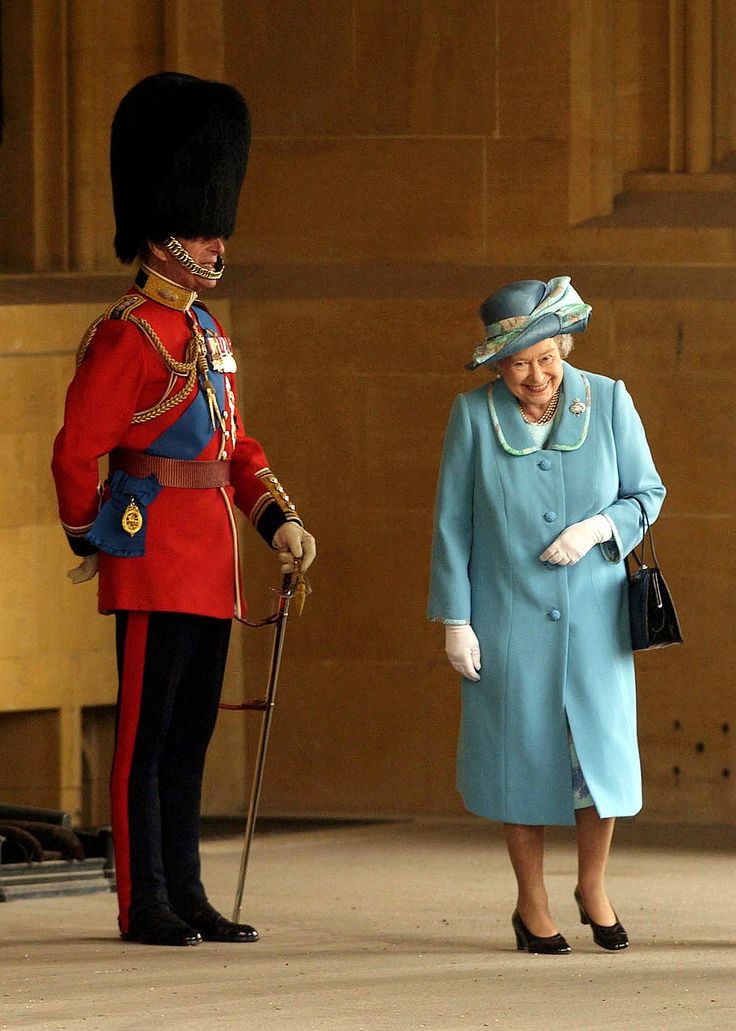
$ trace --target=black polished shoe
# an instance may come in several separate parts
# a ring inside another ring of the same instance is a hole
[[[198,931],[180,918],[170,910],[163,907],[139,911],[131,917],[127,931],[121,933],[122,940],[161,946],[193,946],[201,943],[202,938]]]
[[[557,955],[569,954],[572,950],[566,939],[559,933],[546,937],[539,937],[531,933],[524,923],[516,909],[512,916],[512,926],[516,936],[517,950],[538,954]]]
[[[205,901],[193,909],[184,911],[184,918],[201,934],[202,940],[210,942],[247,943],[257,941],[259,936],[255,928],[247,924],[240,924],[230,921],[211,906],[209,902]]]
[[[590,925],[595,943],[606,950],[615,951],[629,947],[630,942],[626,931],[615,913],[616,921],[613,925],[599,925],[591,920],[584,906],[579,889],[575,888],[574,896],[579,910],[581,924]]]

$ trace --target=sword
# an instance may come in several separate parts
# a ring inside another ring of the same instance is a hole
[[[299,561],[295,560],[295,571],[285,574],[282,581],[276,612],[260,622],[240,621],[251,627],[275,626],[266,698],[238,704],[221,703],[219,708],[233,710],[247,710],[263,712],[256,761],[247,815],[241,859],[232,917],[232,921],[239,924],[251,846],[254,833],[263,779],[265,764],[287,623],[292,599],[297,616],[301,614],[306,596],[311,591],[305,576],[301,571]]]

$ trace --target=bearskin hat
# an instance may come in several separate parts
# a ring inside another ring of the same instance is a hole
[[[170,236],[192,239],[230,236],[234,229],[239,194],[246,168],[250,139],[250,116],[243,96],[231,85],[183,74],[166,72],[148,76],[133,87],[122,100],[112,122],[110,157],[114,209],[116,223],[115,250],[120,260],[128,264],[143,252],[148,240],[160,243]]]

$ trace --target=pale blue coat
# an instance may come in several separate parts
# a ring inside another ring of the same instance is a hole
[[[654,523],[666,493],[654,465],[640,419],[623,382],[579,371],[566,362],[556,424],[543,451],[536,446],[513,397],[501,379],[457,397],[449,419],[437,492],[429,610],[429,618],[449,622],[470,621],[480,641],[482,659],[481,682],[463,681],[457,783],[468,810],[488,818],[525,825],[574,823],[568,720],[585,777],[600,817],[635,815],[641,807],[641,776],[637,740],[634,666],[630,644],[623,558],[641,538],[639,507],[625,497],[637,495]],[[615,526],[614,540],[594,549],[574,566],[545,566],[538,557],[566,526],[602,512]]]

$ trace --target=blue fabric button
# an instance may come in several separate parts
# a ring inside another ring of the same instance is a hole
[[[538,466],[541,470],[546,471],[551,470],[552,464],[550,460],[545,458],[538,462]]]
[[[552,621],[559,621],[561,618],[561,612],[557,609],[552,609],[548,614],[549,619]]]
[[[544,520],[549,523],[556,521],[557,517],[557,512],[550,510],[545,512],[543,516]]]

